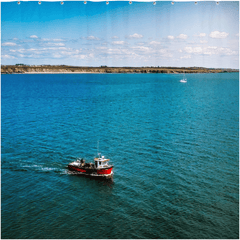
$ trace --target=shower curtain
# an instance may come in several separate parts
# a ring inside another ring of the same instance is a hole
[[[1,1],[1,238],[6,239],[237,239],[239,235],[239,1],[55,1]],[[101,162],[109,159],[109,166],[94,163],[102,153]]]

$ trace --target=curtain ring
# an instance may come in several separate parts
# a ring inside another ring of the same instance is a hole
[[[107,1],[106,4],[107,5],[110,3]]]
[[[171,2],[172,5],[174,5],[174,2]]]
[[[18,1],[17,4],[20,5],[20,1]]]
[[[39,1],[38,4],[41,5],[41,1]]]
[[[87,1],[84,1],[84,4],[87,4]]]
[[[132,1],[129,1],[129,4],[132,4]]]
[[[60,4],[63,5],[64,3],[65,2],[61,1]]]
[[[156,2],[153,2],[153,5],[156,5]]]

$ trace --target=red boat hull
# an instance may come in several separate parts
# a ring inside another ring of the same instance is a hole
[[[83,173],[87,175],[101,176],[110,175],[112,172],[113,167],[106,168],[100,169],[87,169],[76,167],[77,166],[68,165],[69,170],[76,171]]]
[[[97,174],[111,174],[112,170],[112,167],[108,169],[103,169],[97,170]]]
[[[86,172],[86,170],[79,168],[69,165],[69,167],[68,165],[69,170],[73,170],[81,172]]]

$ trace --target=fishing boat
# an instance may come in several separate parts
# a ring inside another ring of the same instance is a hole
[[[107,159],[99,153],[98,156],[99,157],[94,158],[94,163],[86,163],[84,159],[77,160],[68,164],[68,169],[72,171],[74,171],[83,175],[85,175],[95,177],[111,178],[113,175],[113,170],[112,172],[113,166],[114,165],[108,165],[108,163],[110,160],[111,159]]]

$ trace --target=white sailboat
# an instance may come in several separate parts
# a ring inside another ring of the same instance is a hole
[[[185,72],[184,75],[183,79],[180,80],[181,83],[186,83],[187,82],[187,78],[185,78]]]
[[[187,82],[187,79],[181,79],[180,82],[185,83]]]

